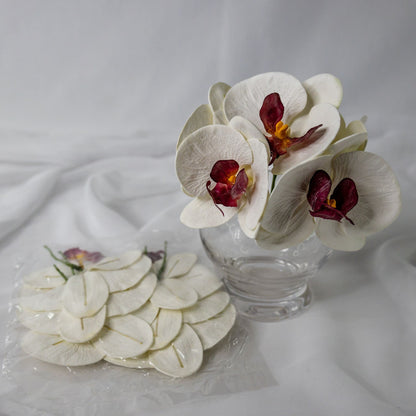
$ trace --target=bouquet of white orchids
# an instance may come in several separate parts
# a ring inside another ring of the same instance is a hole
[[[180,219],[186,225],[193,228],[219,227],[236,215],[242,230],[249,238],[254,238],[261,247],[272,249],[283,249],[300,243],[315,233],[324,245],[337,250],[354,251],[363,247],[367,235],[382,230],[395,220],[401,210],[400,190],[396,177],[387,163],[377,155],[364,151],[367,143],[367,131],[362,121],[353,121],[347,125],[338,110],[342,99],[342,84],[331,74],[319,74],[303,82],[286,73],[274,72],[257,75],[231,87],[224,83],[216,83],[210,88],[208,96],[209,103],[199,106],[186,122],[178,141],[176,159],[176,172],[184,192],[194,198],[182,211]]]

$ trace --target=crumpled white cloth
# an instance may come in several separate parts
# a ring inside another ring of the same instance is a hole
[[[309,311],[295,319],[275,324],[256,324],[252,334],[277,384],[258,390],[188,402],[148,414],[209,416],[213,414],[414,416],[416,412],[416,299],[416,164],[414,71],[416,60],[414,50],[416,7],[411,1],[332,1],[232,1],[192,2],[188,0],[143,2],[91,2],[56,3],[4,2],[0,16],[0,278],[0,341],[6,336],[15,262],[43,245],[87,245],[91,239],[118,238],[151,227],[170,229],[178,226],[171,209],[189,201],[181,192],[174,170],[175,145],[182,124],[195,107],[205,101],[208,87],[217,80],[233,83],[257,73],[278,70],[290,72],[303,79],[320,72],[332,72],[341,78],[345,87],[342,110],[348,122],[368,112],[369,150],[384,157],[398,175],[403,197],[403,211],[397,221],[386,230],[369,238],[364,249],[356,253],[335,253],[312,282],[315,302]],[[34,386],[30,407],[19,403],[19,390],[5,378],[0,378],[0,413],[7,415],[50,415],[49,410],[36,407],[41,390]],[[119,414],[135,414],[128,404]]]

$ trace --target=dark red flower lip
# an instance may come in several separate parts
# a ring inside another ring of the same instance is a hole
[[[290,147],[297,144],[310,142],[314,137],[317,130],[322,127],[322,124],[317,125],[309,129],[303,136],[297,137],[291,137],[289,133],[289,126],[283,123],[282,121],[284,113],[284,106],[281,100],[279,93],[275,92],[266,96],[259,112],[259,115],[265,130],[270,136],[265,136],[269,144],[271,156],[270,164],[272,164],[276,158],[287,153]]]
[[[335,220],[339,222],[344,218],[353,225],[355,225],[353,221],[346,215],[358,202],[358,192],[354,181],[350,178],[345,178],[341,180],[335,188],[331,196],[329,196],[332,186],[332,182],[328,173],[323,170],[319,170],[315,172],[310,181],[307,195],[307,199],[312,209],[309,211],[312,216],[325,219]]]
[[[217,205],[222,205],[226,207],[237,207],[240,197],[246,192],[249,180],[244,168],[240,169],[239,163],[234,160],[220,160],[215,163],[211,170],[210,178],[217,183],[215,185],[211,190],[211,180],[207,181],[206,188],[214,203],[224,216],[223,210]]]

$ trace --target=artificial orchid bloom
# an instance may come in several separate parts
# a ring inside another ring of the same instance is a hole
[[[182,141],[192,133],[202,127],[214,124],[227,124],[227,120],[225,116],[223,105],[225,96],[231,87],[225,83],[219,82],[211,86],[208,93],[208,104],[204,104],[200,106],[194,111],[185,124],[179,137],[177,147],[182,143]]]
[[[178,148],[176,158],[176,171],[184,192],[195,198],[184,209],[180,218],[183,223],[192,228],[202,228],[218,226],[226,222],[238,213],[239,222],[245,234],[252,238],[256,235],[261,217],[265,208],[268,196],[268,152],[263,143],[256,139],[247,140],[238,132],[229,126],[219,125],[201,127],[185,139]]]
[[[395,220],[401,209],[399,185],[394,174],[386,162],[380,157],[371,153],[360,151],[339,153],[334,157],[329,155],[319,157],[300,165],[282,176],[271,195],[261,223],[261,227],[256,238],[259,245],[268,248],[286,248],[301,243],[314,232],[325,245],[336,250],[353,251],[361,249],[365,242],[366,236],[382,230]]]
[[[306,80],[303,84],[291,75],[284,73],[275,72],[258,75],[236,84],[227,93],[223,103],[225,115],[230,124],[241,132],[257,130],[257,134],[251,133],[252,136],[263,136],[270,146],[270,162],[273,162],[272,174],[281,174],[301,163],[320,155],[330,144],[336,136],[340,127],[340,116],[337,108],[341,102],[342,94],[342,87],[340,83],[334,76],[327,74],[321,74]]]

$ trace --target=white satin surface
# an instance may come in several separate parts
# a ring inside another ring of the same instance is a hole
[[[175,146],[183,123],[197,105],[206,102],[209,85],[219,80],[232,84],[257,73],[282,70],[303,79],[324,71],[336,74],[344,85],[344,99],[340,109],[347,121],[368,115],[369,150],[384,157],[396,172],[402,189],[403,209],[397,221],[381,233],[369,238],[363,250],[355,253],[335,253],[312,282],[314,303],[310,310],[295,319],[273,324],[255,324],[252,334],[277,383],[266,388],[180,404],[145,414],[182,415],[338,415],[411,416],[416,414],[416,137],[415,130],[416,4],[413,0],[326,1],[322,0],[264,1],[105,1],[0,1],[0,341],[5,340],[16,261],[45,244],[70,245],[88,243],[90,239],[119,238],[155,224],[168,228],[178,227],[176,218],[171,218],[172,207],[186,204],[174,171]],[[51,415],[46,409],[36,409],[36,393],[31,406],[18,406],[18,388],[5,378],[0,378],[0,415]]]

